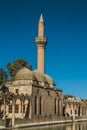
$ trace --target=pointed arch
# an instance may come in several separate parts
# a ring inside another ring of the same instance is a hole
[[[37,114],[38,108],[38,98],[39,97],[35,96],[34,109],[34,114],[37,115],[38,113]]]
[[[56,106],[56,101],[57,101],[55,97],[54,102],[54,112],[56,115],[57,111]]]
[[[41,95],[40,97],[40,115],[42,115],[43,111],[43,99]]]
[[[28,104],[28,100],[26,99],[24,102],[24,104]]]
[[[19,99],[17,99],[16,102],[16,104],[21,104],[21,100]]]

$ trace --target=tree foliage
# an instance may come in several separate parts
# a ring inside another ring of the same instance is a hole
[[[64,99],[73,98],[76,96],[70,95],[64,95]]]
[[[6,82],[8,77],[6,72],[1,68],[0,69],[0,86],[4,85]]]
[[[5,93],[9,92],[9,90],[4,84],[2,87],[1,85],[0,92],[1,90],[4,94]]]
[[[12,63],[8,63],[7,66],[8,72],[11,77],[14,77],[17,72],[21,69],[25,67],[30,69],[31,70],[32,70],[32,66],[29,64],[28,63],[26,60],[22,59],[17,59],[19,60],[16,60]]]

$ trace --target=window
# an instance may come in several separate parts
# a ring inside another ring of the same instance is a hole
[[[71,115],[72,113],[72,108],[71,110]]]
[[[56,99],[55,97],[54,105],[55,111],[55,115],[56,113]]]
[[[37,96],[35,96],[35,116],[37,113]]]
[[[9,113],[12,113],[12,105],[9,105]]]
[[[75,110],[75,114],[77,114],[77,110]]]
[[[16,90],[16,94],[18,94],[19,90],[17,88]]]
[[[40,97],[40,115],[42,115],[43,111],[43,99],[41,95]]]
[[[15,113],[18,113],[19,111],[19,105],[15,105]]]
[[[23,105],[23,113],[25,113],[25,105]]]

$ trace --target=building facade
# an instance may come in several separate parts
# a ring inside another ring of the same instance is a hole
[[[82,102],[80,98],[74,98],[76,97],[70,98],[70,97],[66,99],[64,99],[63,104],[63,115],[67,117],[67,116],[71,117],[82,116],[82,106],[81,102]]]

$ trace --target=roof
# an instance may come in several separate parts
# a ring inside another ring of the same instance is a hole
[[[23,68],[17,72],[15,76],[15,80],[25,80],[23,79],[30,80],[35,80],[35,77],[32,71],[27,68]]]
[[[55,88],[55,83],[53,79],[49,76],[46,74],[44,74],[40,72],[37,70],[31,71],[31,70],[27,68],[23,68],[17,72],[14,78],[14,81],[19,80],[30,80],[37,81],[41,83],[42,82],[43,83],[47,83],[48,84],[50,88]]]
[[[55,83],[53,79],[49,76],[46,74],[45,75],[46,79],[49,84],[51,85],[55,85]]]
[[[34,70],[33,72],[36,78],[39,82],[45,82],[46,84],[47,81],[44,74],[38,71],[39,70]]]

